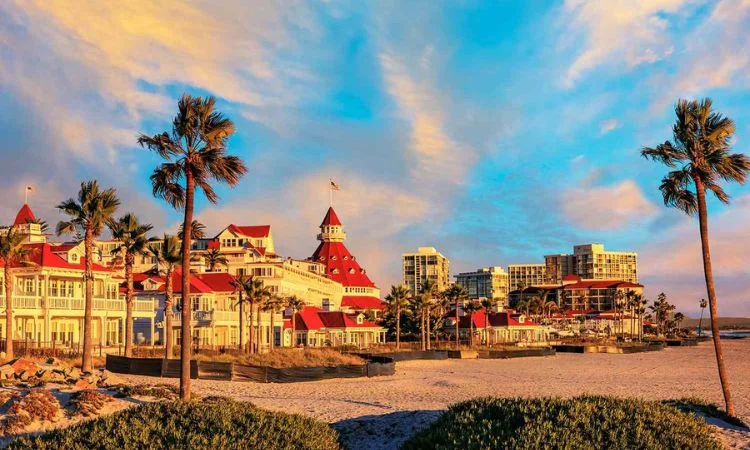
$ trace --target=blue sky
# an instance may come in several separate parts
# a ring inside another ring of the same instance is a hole
[[[435,246],[451,259],[452,272],[517,262],[541,262],[543,254],[571,251],[574,244],[602,241],[610,249],[639,251],[642,280],[650,297],[662,291],[691,315],[704,293],[696,223],[676,211],[664,208],[657,187],[666,169],[639,157],[639,148],[669,139],[675,99],[711,96],[716,108],[737,121],[736,151],[744,152],[750,139],[750,55],[750,2],[741,0],[542,1],[368,2],[320,1],[131,2],[116,6],[106,2],[4,1],[0,6],[0,181],[2,221],[11,221],[21,202],[23,185],[33,184],[32,208],[52,223],[60,219],[53,206],[76,192],[79,180],[94,178],[119,190],[124,205],[163,230],[173,230],[180,215],[151,197],[148,176],[159,160],[135,145],[136,134],[166,130],[181,92],[217,96],[220,109],[238,125],[229,150],[243,157],[251,170],[236,190],[222,189],[218,207],[199,202],[197,216],[215,232],[227,224],[271,223],[280,253],[304,258],[314,251],[316,228],[328,205],[327,178],[342,185],[334,204],[349,234],[348,245],[382,289],[399,280],[401,252],[425,245]],[[729,186],[734,205],[711,204],[711,231],[722,315],[750,314],[749,264],[750,191],[744,186]]]

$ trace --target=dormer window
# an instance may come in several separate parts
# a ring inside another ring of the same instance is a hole
[[[348,256],[345,255],[343,258],[344,260],[348,260],[349,259]]]
[[[358,325],[359,324],[363,324],[364,320],[364,316],[363,314],[359,314],[356,319]]]
[[[339,273],[338,269],[334,268],[330,270],[332,271],[331,272],[335,274]]]
[[[355,272],[354,268],[350,268],[349,271],[350,274],[354,274]]]
[[[338,258],[334,255],[335,256],[331,256],[330,259],[334,261]]]

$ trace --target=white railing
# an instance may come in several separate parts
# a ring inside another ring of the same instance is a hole
[[[153,312],[155,308],[153,300],[134,300],[134,311],[143,312]]]
[[[13,308],[22,309],[36,309],[40,307],[40,298],[33,296],[26,296],[14,295],[12,299],[13,303]],[[0,307],[5,308],[5,298],[3,295],[0,299]]]
[[[239,312],[235,311],[213,310],[213,321],[239,321]]]

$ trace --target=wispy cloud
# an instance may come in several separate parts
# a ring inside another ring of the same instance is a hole
[[[619,128],[620,124],[618,120],[614,119],[607,119],[609,120],[602,121],[599,126],[600,135],[606,134],[618,128]]]
[[[603,230],[620,229],[633,224],[642,222],[652,217],[657,211],[655,205],[646,198],[638,185],[632,180],[625,180],[611,186],[596,186],[574,187],[563,192],[561,200],[563,212],[568,221],[583,229],[592,230]]]

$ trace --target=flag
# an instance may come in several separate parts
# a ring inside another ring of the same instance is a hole
[[[26,191],[33,191],[33,187],[31,185],[27,185],[26,187]]]
[[[330,189],[334,191],[339,191],[340,189],[340,187],[331,179],[329,179],[330,183]]]

